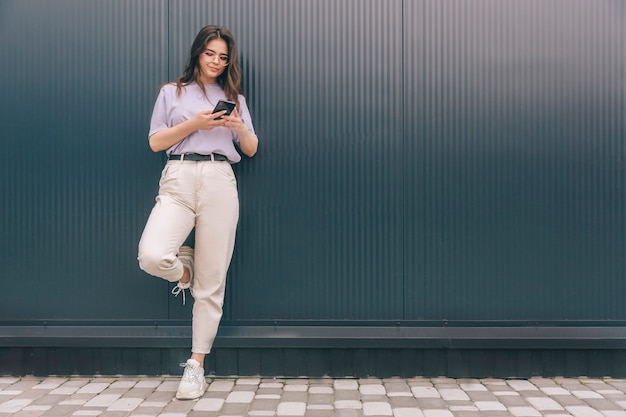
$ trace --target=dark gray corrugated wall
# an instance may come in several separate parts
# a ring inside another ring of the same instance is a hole
[[[404,217],[408,237],[405,243],[405,318],[476,320],[615,320],[624,319],[625,237],[624,101],[625,85],[624,21],[626,4],[620,1],[479,1],[405,2],[405,26],[406,88],[407,116],[407,145],[405,209],[416,217]]]
[[[230,273],[224,324],[305,321],[309,324],[391,323],[523,321],[549,323],[626,321],[624,274],[626,267],[624,132],[626,54],[624,47],[626,4],[620,0],[457,0],[167,1],[0,0],[0,119],[2,144],[0,281],[0,321],[17,325],[50,321],[187,321],[191,309],[170,296],[168,284],[143,274],[136,265],[136,246],[156,193],[163,155],[150,153],[145,135],[158,85],[179,75],[196,31],[209,22],[230,27],[240,46],[246,94],[261,143],[259,155],[236,166],[242,206],[237,245]]]

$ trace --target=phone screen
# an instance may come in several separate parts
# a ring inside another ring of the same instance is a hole
[[[215,107],[213,111],[213,113],[219,112],[225,110],[226,110],[225,116],[226,115],[230,115],[234,109],[236,105],[234,102],[227,101],[223,100],[220,100]],[[221,117],[216,118],[216,120],[222,119],[221,118]]]

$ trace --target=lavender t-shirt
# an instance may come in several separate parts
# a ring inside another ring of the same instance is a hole
[[[218,84],[205,84],[206,97],[196,83],[184,87],[179,98],[176,94],[176,84],[165,84],[161,89],[156,101],[152,115],[149,134],[151,136],[157,132],[174,126],[192,118],[197,113],[204,110],[212,110],[219,100],[226,100],[224,92]],[[210,130],[199,130],[194,132],[166,150],[167,155],[193,153],[204,154],[217,153],[227,156],[231,163],[239,162],[241,158],[233,143],[239,143],[238,135],[233,131],[225,127],[217,127]],[[239,114],[246,127],[254,134],[254,130],[248,108],[244,97],[239,94]]]

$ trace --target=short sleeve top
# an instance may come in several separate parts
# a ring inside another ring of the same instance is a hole
[[[176,84],[170,83],[162,87],[157,98],[153,111],[150,125],[149,136],[190,119],[200,111],[213,109],[219,100],[227,100],[224,91],[218,84],[205,84],[206,96],[198,85],[194,83],[184,86],[179,98],[176,94]],[[235,143],[239,143],[238,135],[233,131],[225,127],[219,127],[209,130],[199,130],[194,132],[166,150],[167,155],[178,154],[195,153],[207,155],[211,153],[217,153],[226,156],[232,164],[238,162],[242,159],[235,147]],[[248,107],[243,96],[239,94],[239,114],[245,126],[254,134],[254,130]]]

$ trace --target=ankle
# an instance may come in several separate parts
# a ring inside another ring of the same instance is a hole
[[[205,354],[193,353],[192,352],[191,359],[192,359],[196,360],[200,365],[203,369],[204,368],[204,364]]]
[[[190,280],[190,272],[188,268],[187,267],[183,267],[183,274],[179,280],[180,282],[185,283],[189,282]]]

